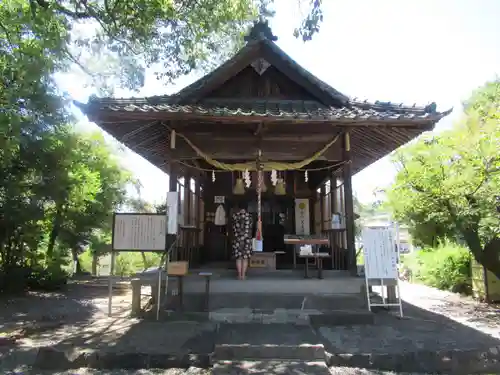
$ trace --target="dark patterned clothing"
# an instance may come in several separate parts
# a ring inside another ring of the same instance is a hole
[[[253,239],[252,236],[252,219],[250,214],[246,210],[242,209],[232,215],[233,240],[232,244],[233,256],[237,259],[249,259],[251,256],[253,251],[252,246]]]

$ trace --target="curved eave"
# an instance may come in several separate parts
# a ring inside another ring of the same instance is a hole
[[[106,119],[106,123],[113,119],[117,122],[124,115],[131,119],[157,120],[184,119],[214,120],[214,121],[237,118],[243,121],[261,121],[265,119],[271,122],[289,121],[322,123],[335,122],[351,123],[355,125],[360,122],[366,125],[367,122],[393,124],[403,123],[426,124],[434,124],[452,112],[453,108],[443,112],[417,114],[409,112],[393,113],[391,111],[358,113],[345,108],[321,111],[301,112],[274,111],[266,110],[260,112],[252,110],[246,110],[241,108],[233,109],[222,107],[209,108],[201,106],[191,105],[162,104],[158,105],[140,104],[116,104],[106,103],[104,109],[101,103],[82,103],[74,100],[75,105],[92,121],[99,123]]]

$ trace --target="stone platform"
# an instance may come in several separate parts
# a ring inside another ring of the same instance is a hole
[[[320,323],[307,325],[250,323],[242,324],[182,322],[154,322],[141,320],[113,322],[101,332],[90,334],[81,332],[40,350],[34,363],[37,367],[47,369],[60,369],[88,367],[97,368],[183,368],[196,367],[213,368],[214,372],[222,374],[222,369],[237,362],[247,362],[259,367],[257,363],[284,362],[296,363],[300,367],[309,362],[321,362],[323,367],[341,366],[412,372],[461,374],[500,373],[500,344],[497,340],[454,322],[446,322],[413,316],[402,320],[385,313],[378,313],[374,325],[326,326]],[[249,369],[237,373],[255,373],[256,369]]]
[[[374,314],[367,311],[363,298],[359,295],[333,295],[329,296],[323,295],[275,295],[251,293],[219,293],[210,295],[209,311],[205,311],[205,295],[198,293],[185,293],[181,307],[179,297],[169,298],[160,313],[162,320],[181,320],[210,321],[224,323],[277,323],[303,325],[321,321],[326,325],[361,324],[372,324],[374,320]],[[156,312],[152,310],[144,316],[156,320]]]
[[[200,272],[212,272],[210,287],[211,293],[238,293],[242,294],[247,293],[283,294],[305,294],[330,295],[339,294],[343,295],[348,294],[359,294],[365,282],[363,278],[346,276],[345,273],[340,273],[337,271],[325,271],[324,279],[318,279],[314,278],[306,279],[303,278],[303,271],[290,270],[268,271],[265,272],[253,270],[254,274],[250,274],[246,280],[242,281],[236,279],[234,272],[221,270],[217,271],[213,270],[212,271],[200,270]],[[184,277],[184,291],[187,293],[203,293],[205,290],[205,280],[197,274],[198,270],[192,270],[188,276]],[[178,288],[178,282],[176,277],[169,277],[169,290],[175,292]],[[156,276],[148,276],[149,279],[156,280]]]

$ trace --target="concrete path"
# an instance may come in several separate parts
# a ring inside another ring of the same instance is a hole
[[[400,286],[402,298],[411,309],[411,306],[419,308],[442,316],[493,337],[500,339],[500,304],[490,305],[476,301],[470,297],[462,296],[451,292],[443,291],[423,285],[401,282]]]

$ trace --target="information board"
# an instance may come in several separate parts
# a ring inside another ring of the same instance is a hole
[[[160,251],[166,249],[166,236],[167,222],[165,214],[137,214],[119,213],[114,215],[113,242],[113,250],[122,251],[127,250]]]
[[[178,204],[179,196],[178,192],[167,192],[167,214],[168,218],[167,231],[168,234],[177,234],[178,230],[178,226],[179,206]]]
[[[398,256],[395,244],[394,234],[392,228],[365,228],[362,233],[364,254],[365,276],[369,279],[397,279],[398,275],[397,260]]]

